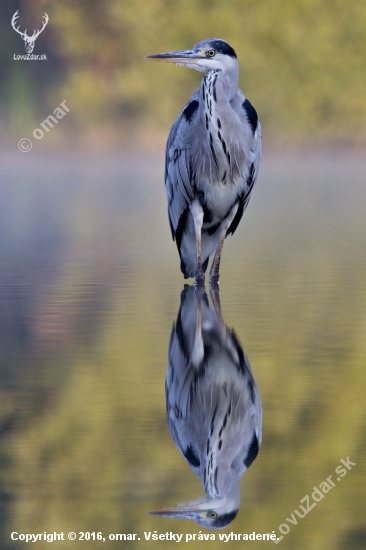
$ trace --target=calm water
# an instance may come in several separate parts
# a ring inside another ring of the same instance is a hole
[[[227,548],[216,532],[204,530],[193,522],[146,515],[146,511],[202,497],[201,483],[175,448],[165,418],[165,379],[171,328],[177,317],[184,281],[180,273],[178,255],[168,227],[163,181],[163,159],[134,155],[106,158],[68,155],[44,158],[32,153],[2,158],[0,177],[0,432],[0,544],[1,550],[29,548],[25,541],[10,541],[10,533],[102,532],[106,542],[54,542],[52,548],[161,548],[176,548],[176,542],[145,540],[144,532],[187,534],[215,533],[216,541],[190,543],[190,547]],[[221,273],[220,298],[225,326],[234,329],[238,342],[248,356],[261,397],[263,413],[263,439],[259,454],[242,479],[240,512],[224,534],[267,533],[285,534],[278,547],[283,549],[356,550],[366,547],[365,465],[366,439],[366,162],[356,155],[301,155],[290,157],[266,156],[251,202],[236,234],[225,243]],[[331,475],[334,482],[302,520],[295,513],[305,496],[313,493]],[[140,540],[121,543],[108,539],[108,534],[135,533]],[[260,548],[276,547],[272,541],[251,541],[251,546]],[[341,475],[334,471],[348,458],[354,464]],[[230,547],[241,549],[246,542],[229,542]],[[44,548],[47,542],[35,542],[31,548]]]

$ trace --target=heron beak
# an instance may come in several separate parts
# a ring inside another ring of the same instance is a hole
[[[192,50],[181,50],[183,51],[178,51],[161,53],[148,56],[145,58],[153,61],[173,63],[180,64],[178,65],[196,64],[203,56],[197,52]]]
[[[175,507],[169,507],[154,511],[149,511],[148,514],[164,517],[176,518],[185,519],[191,519],[196,520],[200,516],[206,512],[196,506],[185,504],[183,505],[178,505]]]

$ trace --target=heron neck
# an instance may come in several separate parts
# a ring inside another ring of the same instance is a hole
[[[241,498],[240,491],[240,478],[238,474],[234,468],[230,467],[228,471],[222,469],[221,476],[219,472],[218,479],[218,487],[221,498],[224,498],[232,509],[237,509],[239,506]]]
[[[230,102],[234,99],[238,89],[238,71],[234,78],[220,69],[215,69],[205,74],[201,84],[201,97],[207,101],[214,100],[215,108],[220,108],[220,105],[223,105],[223,102]]]
[[[228,93],[229,101],[232,101],[236,95],[237,91],[238,91],[239,81],[239,67],[237,63],[236,64],[231,66],[224,71],[224,73],[226,77],[228,89]]]
[[[240,491],[240,478],[236,470],[232,467],[227,468],[227,464],[218,464],[216,481],[214,487],[209,483],[204,484],[205,491],[208,496],[215,499],[222,499],[226,502],[231,504],[233,509],[238,508],[241,500]]]

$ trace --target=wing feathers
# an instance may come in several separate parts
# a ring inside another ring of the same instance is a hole
[[[191,98],[181,112],[174,124],[169,135],[166,150],[166,181],[165,181],[169,215],[174,240],[180,218],[191,202],[194,198],[189,166],[189,127],[196,119],[199,104],[197,100],[198,94],[198,90]]]

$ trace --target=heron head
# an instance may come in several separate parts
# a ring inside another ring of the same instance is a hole
[[[238,512],[238,508],[236,504],[225,499],[213,499],[205,497],[204,498],[182,504],[179,504],[175,507],[170,507],[155,511],[147,512],[150,514],[165,517],[185,519],[190,519],[202,526],[209,529],[219,529],[224,528],[234,520]]]
[[[237,57],[235,51],[226,41],[215,38],[211,38],[202,41],[193,46],[191,50],[185,50],[161,53],[148,56],[146,58],[155,61],[174,63],[179,66],[183,66],[203,72],[207,72],[216,69],[220,69],[226,73],[233,69],[238,67]]]

